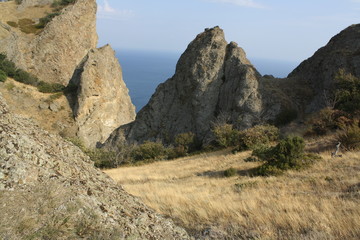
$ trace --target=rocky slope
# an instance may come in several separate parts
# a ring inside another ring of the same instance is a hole
[[[340,69],[344,69],[347,73],[351,73],[355,76],[360,77],[360,24],[355,24],[345,29],[331,39],[327,45],[321,48],[311,57],[303,62],[289,74],[288,78],[297,80],[301,85],[306,85],[313,90],[315,97],[311,99],[310,103],[307,104],[306,109],[307,112],[313,112],[325,107],[324,98],[324,91],[330,91],[334,87],[335,77],[339,70]]]
[[[42,31],[36,34],[26,34],[18,29],[4,23],[18,22],[25,17],[29,20],[36,22],[47,10],[52,11],[49,5],[54,0],[25,0],[16,8],[15,2],[3,3],[7,13],[0,17],[0,52],[6,54],[17,66],[34,74],[42,81],[67,85],[70,81],[79,85],[78,95],[74,97],[69,97],[78,130],[76,134],[87,147],[95,147],[97,142],[104,142],[114,129],[135,119],[135,111],[122,77],[121,68],[110,45],[96,50],[97,41],[96,26],[96,12],[97,6],[95,0],[77,0],[74,4],[70,4],[60,11],[59,15],[54,17],[45,27]],[[59,128],[59,132],[64,131]]]
[[[216,26],[200,34],[191,42],[177,64],[175,75],[164,83],[159,86],[147,105],[139,112],[134,122],[126,126],[122,127],[112,134],[108,141],[107,146],[116,146],[120,138],[119,134],[124,133],[129,142],[134,141],[142,142],[146,140],[155,140],[159,139],[165,142],[171,142],[176,135],[181,133],[192,132],[201,140],[207,137],[212,124],[219,118],[224,118],[233,123],[239,128],[248,128],[257,120],[262,109],[262,101],[258,89],[260,75],[247,59],[244,51],[233,42],[229,44],[225,41],[223,30]]]
[[[78,131],[77,135],[82,140],[86,147],[94,148],[97,143],[103,143],[108,138],[112,131],[119,126],[130,122],[135,119],[135,109],[128,94],[128,90],[122,78],[122,71],[114,52],[110,46],[107,45],[101,48],[91,50],[80,65],[71,81],[78,86],[77,101],[74,110]]]
[[[21,239],[25,238],[48,239],[76,239],[81,238],[90,239],[189,239],[188,234],[184,230],[177,227],[170,221],[156,214],[137,199],[124,192],[121,188],[102,172],[94,168],[90,160],[81,150],[57,136],[51,134],[41,129],[29,120],[13,114],[9,110],[4,100],[0,94],[0,235],[1,239]]]
[[[55,17],[38,35],[21,33],[8,26],[8,32],[7,37],[0,39],[0,52],[5,52],[9,59],[16,63],[18,67],[31,72],[40,79],[47,82],[61,83],[65,85],[68,83],[76,67],[86,55],[90,49],[95,48],[97,43],[96,24],[96,12],[97,6],[95,0],[77,0],[74,4],[68,6],[61,11],[60,15]],[[34,0],[23,3],[27,6],[37,3],[39,1]],[[17,10],[21,12],[26,10]],[[33,19],[35,22],[39,19]]]

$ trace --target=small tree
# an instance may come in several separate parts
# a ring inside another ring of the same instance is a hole
[[[309,154],[305,154],[304,150],[305,146],[305,143],[303,138],[295,136],[296,137],[288,137],[282,140],[274,147],[267,148],[258,150],[253,152],[253,155],[266,162],[266,163],[259,167],[257,171],[258,175],[277,175],[281,173],[286,170],[293,169],[298,170],[308,166],[320,157]]]

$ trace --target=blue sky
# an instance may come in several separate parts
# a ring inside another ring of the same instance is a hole
[[[323,46],[336,34],[351,24],[360,23],[360,0],[240,0],[109,0],[98,0],[98,15],[97,26],[99,37],[99,46],[109,43],[116,49],[129,49],[167,51],[182,53],[197,34],[209,27],[220,26],[225,32],[227,42],[235,41],[244,49],[249,57],[293,61],[302,61],[309,57],[319,48]]]

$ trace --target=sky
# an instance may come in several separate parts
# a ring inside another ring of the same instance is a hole
[[[152,51],[182,53],[193,39],[206,28],[218,26],[224,30],[226,40],[237,42],[245,51],[248,57],[299,62],[308,58],[318,49],[327,44],[330,38],[352,24],[360,23],[360,0],[151,0],[97,0],[98,5],[97,24],[97,29],[99,37],[99,46],[109,43],[116,50],[148,50]]]

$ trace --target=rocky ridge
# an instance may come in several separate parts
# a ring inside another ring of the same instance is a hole
[[[262,101],[258,90],[260,75],[247,58],[244,51],[233,42],[227,43],[222,29],[216,27],[211,29],[207,29],[193,40],[181,57],[177,64],[175,75],[164,83],[159,85],[149,102],[138,114],[134,122],[120,128],[111,135],[106,144],[108,147],[116,146],[121,139],[120,135],[124,133],[128,141],[132,142],[136,141],[141,142],[148,140],[154,141],[159,139],[165,142],[172,142],[177,134],[189,132],[195,133],[201,141],[208,137],[211,126],[217,119],[226,117],[228,121],[235,123],[237,128],[244,128],[251,127],[258,118],[262,110]]]
[[[154,141],[159,140],[165,143],[172,143],[178,133],[193,132],[203,143],[207,141],[212,124],[220,121],[230,123],[239,129],[247,128],[259,123],[274,122],[279,114],[289,111],[296,112],[298,117],[303,118],[308,114],[319,110],[325,107],[325,91],[329,97],[336,81],[336,75],[341,68],[359,78],[360,74],[360,23],[347,28],[331,39],[327,45],[319,50],[310,58],[301,63],[288,77],[282,79],[262,77],[246,58],[245,52],[233,42],[229,44],[225,41],[223,31],[218,27],[207,29],[192,41],[178,62],[175,75],[159,86],[147,105],[140,111],[133,123],[121,127],[112,133],[105,145],[108,148],[115,148],[122,141],[135,142]]]
[[[189,239],[187,233],[182,229],[174,225],[171,221],[160,216],[145,206],[136,198],[128,194],[101,171],[94,168],[93,164],[83,152],[72,144],[55,135],[50,134],[37,126],[30,120],[13,114],[9,111],[4,99],[0,96],[0,212],[0,238],[5,239],[17,239],[28,237],[55,239],[93,238],[108,239]]]
[[[289,74],[288,79],[296,79],[300,84],[308,86],[314,92],[314,96],[305,107],[307,112],[315,112],[326,106],[324,97],[324,93],[332,90],[334,86],[336,76],[340,69],[344,69],[347,73],[351,73],[355,76],[360,77],[360,24],[355,24],[348,27],[332,38],[327,45],[315,52],[313,56],[303,62]]]

